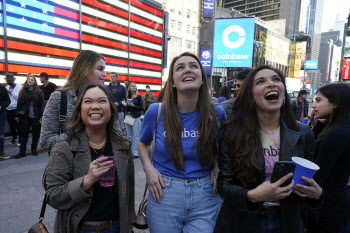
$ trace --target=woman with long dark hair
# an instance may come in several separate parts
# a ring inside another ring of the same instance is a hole
[[[217,157],[218,128],[227,119],[222,106],[211,104],[206,74],[201,62],[195,55],[186,52],[173,59],[169,69],[169,76],[164,95],[163,104],[158,124],[156,124],[159,103],[152,104],[145,115],[141,131],[141,136],[138,145],[138,149],[145,173],[150,194],[148,198],[147,213],[147,219],[150,232],[155,233],[170,233],[193,232],[212,233],[216,221],[219,204],[219,199],[216,195],[216,180],[217,170],[214,165]],[[148,146],[152,141],[156,129],[155,150],[151,162]]]
[[[37,150],[38,143],[40,135],[41,123],[41,118],[42,118],[45,106],[45,100],[44,95],[40,89],[34,76],[28,73],[27,79],[19,93],[17,105],[17,120],[19,124],[20,146],[20,152],[13,158],[18,159],[25,156],[28,138],[31,128],[32,130],[32,138],[31,151],[34,156],[38,155]]]
[[[333,233],[340,232],[343,227],[350,221],[350,192],[347,188],[347,184],[350,174],[350,87],[343,83],[325,85],[320,88],[317,93],[316,98],[313,104],[316,119],[322,119],[324,123],[318,122],[314,128],[314,132],[317,137],[315,144],[315,163],[319,165],[320,169],[314,176],[315,181],[323,188],[325,195],[324,203],[319,213],[318,220],[310,224],[307,232],[318,233],[324,233],[322,232]]]
[[[217,101],[217,103],[220,103],[227,100],[231,98],[230,93],[230,88],[227,86],[222,86],[220,89],[220,93],[219,97]]]
[[[233,231],[239,233],[243,232],[270,233],[300,233],[304,232],[302,220],[299,211],[299,197],[291,192],[295,181],[284,187],[280,186],[294,174],[290,173],[271,184],[270,181],[275,161],[290,161],[292,156],[302,157],[311,160],[313,154],[308,150],[314,141],[313,135],[310,129],[305,125],[298,123],[294,120],[289,99],[287,94],[284,76],[280,71],[268,66],[261,66],[250,72],[240,92],[233,105],[232,112],[229,119],[222,127],[222,137],[219,148],[219,163],[218,192],[224,199],[215,230],[221,233]],[[305,179],[310,186],[303,189],[304,195],[310,198],[319,199],[323,190],[311,179]]]
[[[66,125],[67,140],[57,142],[51,152],[45,173],[44,184],[48,204],[57,210],[55,220],[54,231],[61,233],[71,232],[90,233],[99,232],[122,233],[129,233],[135,219],[134,202],[134,171],[133,160],[130,148],[130,143],[122,137],[120,131],[116,131],[114,126],[119,116],[112,96],[106,87],[102,85],[90,85],[82,90],[73,113]],[[100,176],[114,168],[115,177],[109,187],[105,187],[99,183]],[[113,156],[118,160],[115,167],[112,161],[107,159],[106,155]]]

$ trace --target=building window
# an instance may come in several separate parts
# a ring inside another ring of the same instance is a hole
[[[193,15],[193,19],[196,20],[197,20],[197,14],[198,13],[194,12],[191,14]]]
[[[178,22],[178,31],[182,31],[182,22]]]
[[[175,12],[174,8],[170,8],[170,12],[173,13]]]
[[[195,35],[196,33],[196,27],[192,27],[192,35]]]
[[[172,46],[175,47],[181,48],[182,46],[182,39],[177,37],[172,37],[171,42]]]
[[[186,47],[187,51],[192,52],[196,51],[195,50],[194,46],[195,48],[195,42],[187,40],[186,41]]]
[[[187,18],[190,19],[191,17],[191,10],[187,10]]]
[[[186,29],[186,33],[189,34],[190,34],[190,27],[191,29],[190,25],[187,24]]]
[[[175,29],[175,20],[171,20],[171,29]]]
[[[182,13],[182,10],[178,10],[178,13],[181,17]]]

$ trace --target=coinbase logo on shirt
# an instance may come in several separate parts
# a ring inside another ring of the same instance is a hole
[[[219,19],[215,20],[214,45],[213,67],[252,67],[253,47],[255,20],[254,18],[234,18],[232,19]]]

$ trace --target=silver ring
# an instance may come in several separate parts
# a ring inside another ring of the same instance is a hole
[[[101,164],[99,163],[96,164],[98,169],[99,168],[101,167]]]

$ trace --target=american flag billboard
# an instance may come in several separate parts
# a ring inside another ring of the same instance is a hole
[[[146,85],[150,85],[152,91],[157,95],[161,87],[162,68],[163,18],[163,11],[138,0],[130,0],[130,26],[129,22],[129,0],[111,0],[107,1],[99,0],[81,0],[81,6],[78,0],[7,0],[5,6],[1,0],[1,9],[7,15],[1,14],[1,27],[0,32],[1,38],[0,45],[3,49],[0,55],[0,71],[5,72],[4,31],[6,29],[7,39],[7,61],[8,72],[23,74],[29,73],[36,74],[47,72],[50,76],[50,81],[63,85],[64,79],[68,74],[75,58],[80,50],[92,50],[104,54],[106,63],[106,72],[117,72],[119,80],[123,81],[129,77],[129,81],[136,83],[142,95]],[[109,73],[106,79],[109,80]]]

